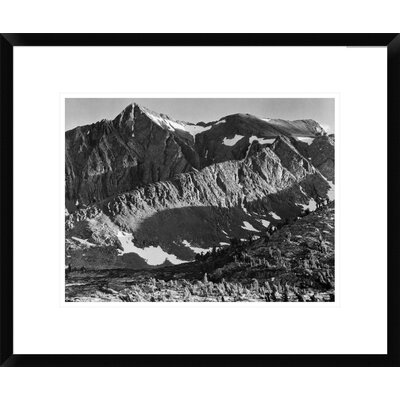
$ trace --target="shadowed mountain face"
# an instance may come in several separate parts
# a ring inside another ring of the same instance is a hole
[[[176,264],[192,261],[196,255],[211,248],[226,245],[231,237],[247,239],[250,235],[259,235],[267,227],[297,216],[306,209],[313,211],[319,198],[334,199],[334,142],[314,120],[289,121],[262,119],[246,114],[234,114],[213,122],[196,124],[178,121],[132,103],[112,121],[105,120],[66,132],[66,246],[67,262],[87,268],[141,268]]]

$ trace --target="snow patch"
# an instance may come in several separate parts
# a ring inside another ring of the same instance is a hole
[[[147,113],[147,115],[155,124],[159,125],[159,126],[164,128],[165,126],[163,122],[164,122],[163,118],[162,118],[159,116],[149,113]]]
[[[198,134],[202,132],[207,131],[214,127],[216,125],[221,124],[227,122],[223,119],[221,120],[216,122],[210,125],[204,127],[199,125],[185,124],[184,125],[184,130],[191,134],[192,136],[196,136]]]
[[[268,213],[273,217],[273,218],[277,220],[281,220],[281,217],[272,211]]]
[[[233,146],[240,140],[245,136],[236,134],[233,139],[229,139],[225,137],[223,141],[223,144],[227,146]]]
[[[202,132],[211,129],[212,126],[202,127],[204,126],[193,125],[189,124],[185,124],[184,126],[184,130],[193,136],[193,137]]]
[[[304,137],[297,137],[296,139],[299,141],[307,143],[309,145],[311,145],[315,139],[316,138]]]
[[[245,221],[243,221],[243,225],[245,226],[241,226],[241,228],[251,231],[260,232],[260,231],[253,227],[249,222]]]
[[[146,114],[153,122],[161,127],[170,131],[175,131],[176,129],[181,130],[186,130],[185,127],[187,125],[184,125],[176,121],[169,119],[169,118],[158,115],[147,110]]]
[[[262,219],[257,220],[266,228],[268,228],[269,224],[270,226],[270,221]]]
[[[182,125],[182,124],[172,120],[166,120],[167,124],[173,129],[186,130],[186,125]]]
[[[327,193],[328,199],[331,201],[335,200],[335,184],[334,186],[333,182],[329,181],[328,182],[330,186],[330,187]]]
[[[294,203],[297,205],[302,207],[304,212],[306,210],[312,211],[311,212],[316,210],[316,205],[317,207],[316,201],[312,198],[311,197],[308,204],[302,204]]]
[[[261,118],[261,120],[268,122],[272,119],[270,118]]]
[[[128,253],[134,253],[146,261],[146,263],[154,266],[163,264],[167,260],[173,264],[179,264],[187,262],[183,260],[178,259],[175,255],[166,253],[160,246],[151,246],[143,248],[140,248],[135,245],[132,240],[133,238],[132,234],[126,233],[127,232],[118,231],[117,236],[123,249],[122,252],[120,249],[118,255],[121,256]]]
[[[209,130],[215,125],[227,122],[223,119],[212,124],[204,127],[199,125],[187,123],[182,121],[176,121],[166,116],[157,114],[146,110],[146,114],[153,122],[161,127],[170,131],[180,130],[185,131],[194,137],[198,134],[205,131]]]
[[[220,246],[230,246],[230,244],[226,242],[220,242],[220,244],[219,242]]]
[[[255,141],[258,141],[261,145],[266,144],[272,144],[275,140],[275,138],[261,138],[254,135],[250,137],[249,142],[250,144]]]
[[[88,242],[88,239],[83,239],[75,237],[72,237],[72,239],[73,239],[79,242],[79,243],[87,245],[89,247],[96,247],[96,245],[92,243]]]
[[[192,246],[187,240],[183,240],[182,243],[185,246],[191,249],[194,253],[199,254],[207,253],[208,252],[212,250],[212,247],[208,248],[203,248]]]
[[[250,215],[250,214],[245,206],[244,207],[243,203],[241,207],[246,214]]]

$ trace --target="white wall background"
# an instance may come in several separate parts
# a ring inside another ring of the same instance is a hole
[[[178,0],[164,1],[90,1],[84,2],[75,0],[55,2],[50,0],[26,1],[17,1],[1,3],[0,30],[4,32],[92,32],[183,32],[187,31],[286,32],[395,32],[400,30],[397,1],[384,0],[377,2],[339,0],[329,3],[316,0],[267,2],[258,0],[240,1],[224,1],[206,0],[196,3]],[[373,368],[351,368],[347,369],[329,368],[302,369],[298,368],[239,369],[102,369],[64,369],[4,369],[0,369],[0,382],[4,398],[11,399],[29,398],[34,399],[108,399],[112,397],[149,399],[226,398],[238,399],[266,397],[277,398],[318,399],[322,396],[327,399],[352,398],[374,399],[378,398],[397,399],[399,369]]]

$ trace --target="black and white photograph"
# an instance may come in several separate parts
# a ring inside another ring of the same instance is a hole
[[[334,194],[335,172],[335,98],[65,98],[65,302],[335,302],[335,209]]]
[[[264,394],[281,399],[312,400],[323,395],[328,398],[397,399],[400,361],[399,226],[400,66],[400,36],[396,2],[363,3],[338,0],[330,7],[317,2],[203,2],[186,7],[180,1],[124,2],[66,2],[64,6],[47,0],[19,1],[2,3],[0,45],[0,219],[0,367],[0,390],[3,399],[64,400],[127,398],[172,400],[217,398],[252,399]]]

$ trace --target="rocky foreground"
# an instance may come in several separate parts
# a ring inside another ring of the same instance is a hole
[[[102,302],[106,301],[129,302],[252,302],[256,301],[269,302],[311,302],[334,301],[335,276],[334,271],[334,201],[313,212],[280,224],[277,231],[271,234],[269,229],[262,230],[260,238],[243,241],[231,238],[229,246],[221,249],[215,249],[204,255],[198,255],[194,262],[160,268],[138,270],[124,269],[114,269],[90,270],[83,268],[67,271],[66,276],[65,299],[70,302],[79,301]]]

